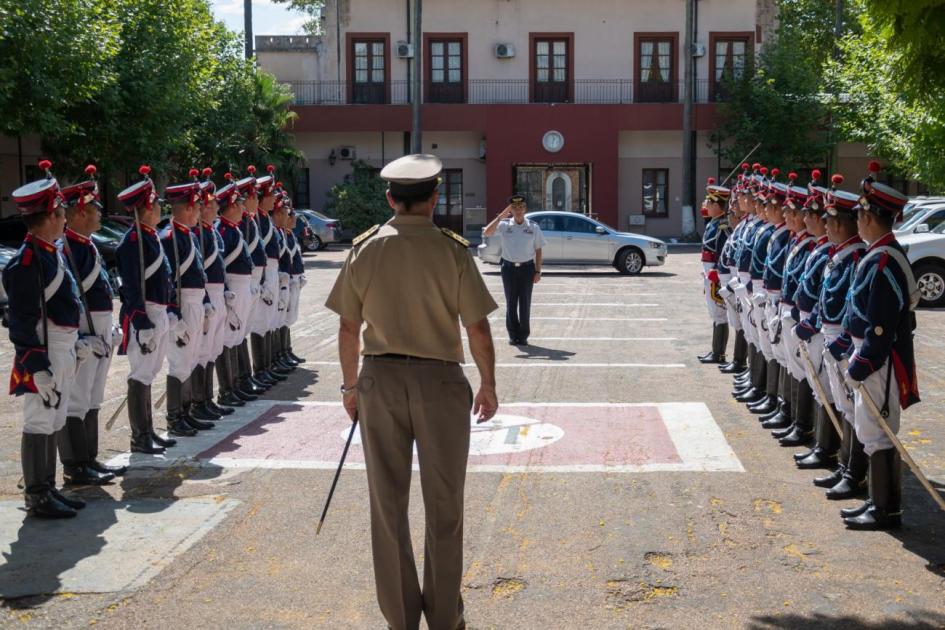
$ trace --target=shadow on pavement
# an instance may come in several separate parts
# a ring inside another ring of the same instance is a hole
[[[747,627],[756,630],[774,629],[778,628],[808,630],[851,630],[856,629],[871,630],[904,629],[921,630],[945,627],[945,614],[932,611],[909,611],[909,615],[914,618],[909,621],[893,620],[874,622],[867,622],[855,616],[831,616],[814,613],[810,615],[797,615],[785,614],[774,616],[764,616],[752,618]]]
[[[561,350],[557,350],[528,344],[530,345],[516,345],[517,349],[523,353],[516,355],[516,358],[545,360],[556,361],[567,361],[577,353]]]
[[[304,266],[305,270],[334,269],[341,269],[343,265],[343,261],[339,261],[321,260],[308,258],[304,260]]]
[[[932,499],[919,482],[904,465],[903,482],[903,524],[900,529],[890,531],[890,535],[902,542],[903,548],[926,560],[926,569],[945,579],[945,541],[941,538],[945,531],[945,514]],[[945,494],[945,485],[930,480],[933,487],[941,494]]]

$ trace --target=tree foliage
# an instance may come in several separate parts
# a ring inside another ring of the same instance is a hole
[[[321,34],[321,26],[320,17],[325,4],[325,0],[274,0],[275,3],[288,5],[288,8],[299,11],[310,17],[303,25],[303,30],[307,33],[313,35],[317,35]]]
[[[378,175],[376,169],[360,159],[352,162],[353,171],[344,183],[333,186],[327,194],[326,213],[341,220],[344,225],[359,233],[376,224],[385,222],[391,217],[392,212],[386,199],[386,184]]]

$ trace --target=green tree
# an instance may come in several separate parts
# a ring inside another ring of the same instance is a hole
[[[290,8],[302,12],[310,17],[303,25],[303,29],[307,34],[317,35],[322,33],[320,18],[325,4],[325,0],[273,0],[279,4],[286,4]]]
[[[326,213],[341,220],[345,226],[359,233],[376,224],[385,222],[393,215],[386,199],[386,184],[378,175],[376,169],[360,159],[352,163],[353,171],[344,183],[333,186],[327,194]]]

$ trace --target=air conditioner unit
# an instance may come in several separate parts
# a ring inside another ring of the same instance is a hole
[[[339,159],[344,160],[351,160],[355,159],[356,155],[355,146],[342,146],[338,148],[338,153]]]
[[[397,57],[404,59],[408,59],[413,58],[415,53],[413,44],[401,41],[397,43]]]
[[[511,58],[515,56],[515,49],[513,44],[507,43],[499,43],[495,45],[494,52],[496,57],[501,59],[506,58]]]
[[[692,55],[694,58],[698,58],[702,57],[706,55],[706,45],[697,42],[692,44]]]

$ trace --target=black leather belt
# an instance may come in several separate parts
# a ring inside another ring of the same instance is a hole
[[[364,359],[376,359],[423,363],[430,363],[450,365],[458,365],[457,362],[438,359],[425,358],[402,354],[386,353],[387,354],[373,355],[366,355]]]

